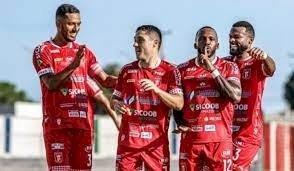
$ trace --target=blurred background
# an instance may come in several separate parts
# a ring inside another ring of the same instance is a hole
[[[106,72],[110,74],[116,74],[123,65],[135,59],[135,54],[132,46],[134,34],[137,27],[143,24],[152,24],[158,26],[163,32],[163,43],[161,54],[163,58],[175,64],[179,64],[196,55],[193,46],[196,31],[203,26],[208,25],[214,27],[218,33],[220,46],[217,52],[218,56],[227,56],[229,52],[229,45],[228,41],[230,28],[235,21],[246,20],[253,24],[256,34],[254,45],[266,51],[275,60],[277,67],[275,75],[267,80],[262,103],[264,113],[265,125],[264,146],[259,159],[253,170],[272,170],[287,171],[294,170],[294,42],[294,23],[292,19],[294,15],[294,1],[288,0],[251,0],[243,1],[239,0],[205,1],[186,0],[182,1],[161,0],[137,1],[126,0],[122,1],[110,0],[91,1],[35,0],[26,1],[16,0],[1,2],[0,19],[1,56],[0,61],[0,171],[17,171],[21,170],[30,171],[40,171],[47,170],[46,166],[41,124],[42,113],[40,104],[41,94],[38,76],[35,72],[32,63],[32,51],[38,44],[53,37],[56,33],[55,20],[55,12],[58,6],[63,3],[71,3],[78,7],[81,12],[82,23],[77,42],[86,44],[94,53]],[[114,170],[114,161],[116,149],[116,141],[117,133],[113,123],[101,108],[97,106],[95,125],[94,170]],[[170,134],[170,144],[172,156],[172,170],[177,170],[177,165],[179,137]],[[104,90],[107,95],[111,96],[111,91]],[[171,130],[175,124],[171,122]]]

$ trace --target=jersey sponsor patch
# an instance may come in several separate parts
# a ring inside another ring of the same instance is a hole
[[[139,136],[143,139],[152,139],[152,132],[141,132],[141,136]]]
[[[211,125],[204,125],[204,131],[209,132],[215,132],[216,130],[216,126],[213,124],[209,124]]]

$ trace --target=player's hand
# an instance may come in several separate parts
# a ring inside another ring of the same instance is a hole
[[[154,84],[155,83],[148,79],[141,79],[139,82],[144,91],[155,91],[153,92],[157,94],[159,92],[159,88]]]
[[[182,125],[178,126],[176,127],[178,128],[176,128],[171,132],[177,134],[184,133],[190,131],[190,128],[186,126]]]
[[[72,65],[73,69],[74,68],[80,67],[79,66],[83,57],[85,53],[85,50],[86,46],[84,45],[80,45],[78,50],[76,54],[76,56],[74,60],[71,65]]]
[[[262,50],[259,48],[255,47],[251,49],[248,51],[248,52],[250,56],[259,60],[264,60],[267,56],[267,54]]]
[[[200,62],[202,65],[202,67],[210,72],[212,72],[214,69],[215,71],[215,69],[210,60],[208,56],[208,49],[207,45],[204,49],[204,52],[199,55],[200,61]]]
[[[117,114],[118,114],[125,115],[123,114],[131,115],[130,109],[122,102],[121,101],[117,101],[114,105],[114,109]]]

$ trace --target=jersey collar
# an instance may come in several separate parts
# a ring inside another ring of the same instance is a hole
[[[158,67],[160,65],[161,61],[161,60],[159,57],[155,65],[151,67],[149,67],[149,69],[153,69]],[[139,68],[143,68],[140,61],[138,61],[138,64]]]
[[[61,47],[57,45],[53,42],[53,38],[50,38],[49,42],[55,47],[57,48],[61,48]],[[73,42],[70,42],[69,46],[67,47],[72,48],[73,46]]]

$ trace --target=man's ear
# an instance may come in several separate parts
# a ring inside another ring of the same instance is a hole
[[[249,45],[251,46],[253,44],[253,40],[254,40],[251,36],[248,42]]]
[[[196,42],[194,44],[194,48],[197,49],[198,49],[198,46]]]
[[[219,43],[217,43],[216,48],[217,50],[219,47]]]
[[[156,38],[154,41],[154,47],[159,47],[159,42]]]

